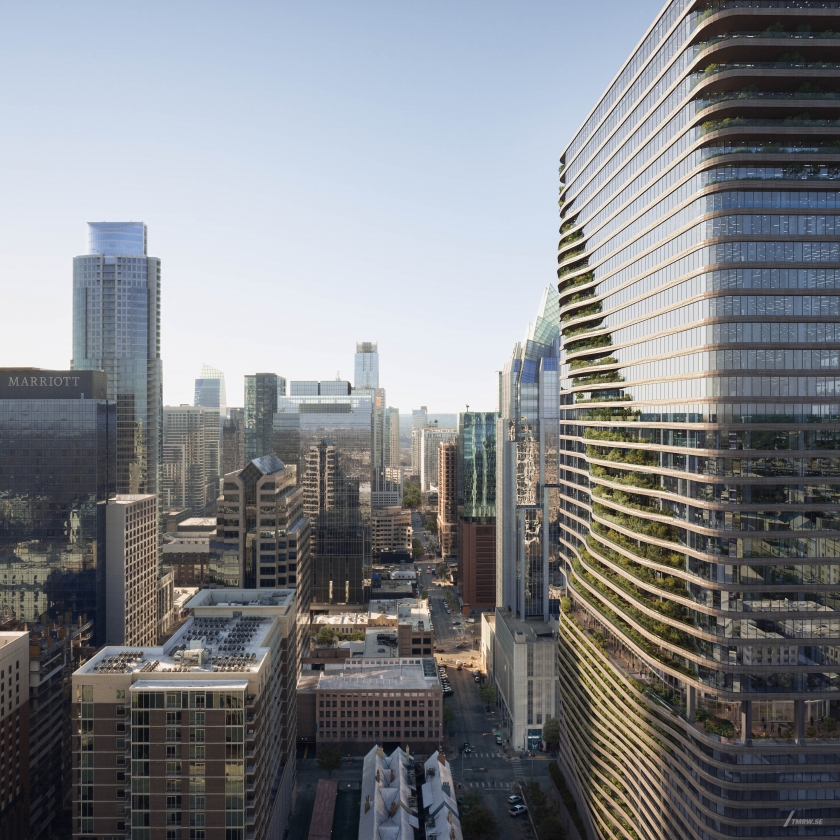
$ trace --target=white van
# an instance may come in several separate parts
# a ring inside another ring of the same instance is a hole
[[[476,619],[474,618],[466,618],[465,621],[465,623],[470,624],[474,624],[476,623]]]

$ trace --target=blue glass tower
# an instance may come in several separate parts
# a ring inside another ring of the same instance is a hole
[[[160,356],[160,259],[147,256],[147,228],[142,222],[110,223],[89,223],[89,254],[74,258],[73,327],[73,353],[72,366],[74,370],[104,370],[107,377],[107,396],[117,407],[117,492],[123,494],[158,493],[162,430],[162,364]]]

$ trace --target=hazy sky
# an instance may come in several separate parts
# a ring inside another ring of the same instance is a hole
[[[0,364],[68,368],[71,354],[72,257],[87,250],[86,221],[143,220],[149,227],[149,253],[162,258],[162,345],[165,404],[192,402],[194,380],[204,361],[225,371],[229,405],[241,404],[244,373],[270,370],[291,379],[351,378],[356,340],[378,340],[387,401],[404,412],[425,403],[434,412],[495,408],[497,371],[535,313],[544,286],[556,281],[558,156],[657,13],[661,0],[511,2],[302,0],[298,2],[5,2],[0,11]]]

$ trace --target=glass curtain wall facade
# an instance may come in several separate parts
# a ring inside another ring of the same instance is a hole
[[[840,835],[838,707],[838,608],[840,385],[840,148],[839,3],[792,0],[675,1],[668,3],[562,155],[560,196],[561,436],[562,547],[569,589],[559,621],[559,669],[564,721],[560,764],[597,837],[690,838]]]
[[[37,371],[4,369],[0,371],[0,612],[25,622],[38,622],[46,615],[48,621],[93,622],[94,644],[101,644],[105,637],[105,548],[106,504],[116,487],[116,405],[108,399],[106,374],[93,371]],[[28,378],[38,380],[34,387],[20,383]]]
[[[545,290],[537,318],[528,328],[524,341],[516,346],[502,373],[502,408],[496,428],[496,518],[497,606],[510,611],[517,619],[539,618],[547,622],[551,611],[551,587],[558,575],[558,557],[555,525],[558,513],[557,463],[558,413],[558,362],[560,342],[558,294],[552,286]]]
[[[210,408],[218,408],[222,419],[228,417],[224,373],[204,363],[201,370],[201,377],[195,380],[195,388],[194,405]]]
[[[363,603],[370,556],[370,521],[374,459],[374,391],[362,390],[338,395],[299,395],[280,399],[274,422],[274,450],[284,462],[298,466],[299,481],[306,487],[305,511],[312,521],[312,550],[314,573],[314,600],[320,603]]]
[[[286,394],[286,380],[274,373],[259,373],[245,376],[244,393],[244,451],[246,463],[260,457],[274,453],[273,418],[278,409],[278,399]]]
[[[459,415],[457,445],[457,473],[459,514],[468,519],[495,519],[496,511],[496,425],[500,415],[496,412],[464,412]]]
[[[306,455],[303,480],[304,492],[304,510],[312,523],[312,545],[314,580],[314,600],[319,603],[363,603],[365,599],[364,561],[369,552],[369,532],[362,522],[359,497],[359,479],[348,474],[344,468],[345,459],[341,450],[330,437],[309,445]]]
[[[122,494],[158,493],[162,438],[162,364],[160,354],[160,316],[161,264],[159,259],[147,255],[146,245],[147,235],[146,225],[140,222],[118,223],[89,223],[89,254],[73,258],[73,358],[71,363],[74,370],[103,370],[107,373],[108,397],[117,404],[117,491]]]
[[[359,389],[364,388],[379,389],[379,356],[377,343],[369,342],[362,342],[356,344],[356,352],[354,360],[354,388]]]

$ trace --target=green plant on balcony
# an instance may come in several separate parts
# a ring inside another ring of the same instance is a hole
[[[603,440],[621,442],[637,442],[637,437],[635,434],[620,430],[597,427],[587,427],[584,431],[584,439]]]
[[[611,346],[612,342],[611,336],[607,335],[600,335],[583,340],[571,342],[565,346],[566,352],[570,354],[592,349]]]
[[[576,377],[572,379],[572,387],[617,383],[624,381],[624,377],[620,375],[617,371],[607,371],[609,372]]]
[[[571,305],[591,298],[595,296],[595,289],[588,289],[581,292],[576,293],[563,303],[563,306]]]
[[[734,117],[716,121],[705,121],[700,125],[701,135],[714,131],[730,128],[747,124],[747,118]]]
[[[687,598],[686,582],[682,580],[650,569],[631,560],[622,554],[616,551],[591,534],[586,538],[586,543],[589,548],[620,567],[641,581],[671,594]]]
[[[584,234],[582,230],[577,230],[563,237],[560,241],[558,247],[561,248],[565,247],[584,238]]]
[[[577,574],[612,604],[650,633],[669,643],[693,652],[695,648],[692,637],[687,633],[655,620],[625,601],[608,586],[586,570],[575,557],[571,563]],[[613,624],[621,627],[621,631],[649,654],[685,673],[694,675],[694,671],[678,661],[676,657],[658,648],[638,631],[621,618],[618,614],[598,600],[577,589],[581,596]]]
[[[805,56],[798,52],[794,51],[783,53],[778,59],[778,63],[805,63],[806,61]]]
[[[670,600],[663,600],[640,588],[624,577],[614,572],[583,549],[580,556],[600,574],[605,577],[616,586],[622,589],[637,601],[643,603],[646,607],[682,623],[692,625],[691,618],[687,608]],[[627,568],[628,572],[640,581],[644,579],[632,569]],[[686,595],[684,583],[674,594]],[[675,632],[682,638],[683,630]],[[658,586],[658,588],[671,592],[663,586]],[[652,579],[649,583],[657,585]]]
[[[585,307],[564,313],[561,317],[561,321],[565,322],[574,319],[591,316],[602,312],[602,305],[600,301]]]
[[[686,569],[685,555],[674,552],[663,547],[636,541],[599,522],[592,522],[592,532],[601,539],[607,540],[636,555],[652,562],[680,569]]]
[[[616,473],[605,468],[595,464],[590,464],[590,473],[594,476],[606,479],[612,482],[647,489],[659,489],[660,485],[655,477],[648,474],[633,471],[625,473]]]
[[[642,412],[638,409],[630,409],[622,407],[615,407],[613,408],[589,409],[582,413],[580,420],[603,421],[636,421],[640,419]]]
[[[567,341],[568,340],[578,335],[600,329],[603,327],[603,317],[596,320],[587,322],[578,326],[568,327],[563,326],[563,334]]]
[[[640,497],[634,494],[627,494],[622,491],[605,487],[601,485],[595,485],[592,489],[592,494],[602,498],[608,502],[612,502],[620,506],[635,509],[647,513],[663,516],[674,517],[675,513],[670,509],[644,503],[642,499],[647,500],[647,497]]]
[[[606,519],[632,532],[667,542],[679,542],[679,534],[677,529],[673,526],[658,522],[645,520],[639,517],[631,516],[604,506],[596,502],[593,506],[593,512]]]
[[[562,263],[558,269],[558,279],[562,279],[565,275],[582,269],[588,266],[588,258],[580,259],[576,261],[573,259],[567,259],[568,255],[564,255]]]
[[[779,20],[777,22],[768,27],[760,33],[760,37],[776,37],[788,34],[787,33],[783,24]]]
[[[723,737],[730,738],[734,736],[734,726],[732,722],[722,718],[716,717],[710,717],[704,721],[703,726],[707,732]]]
[[[570,369],[574,370],[591,367],[599,365],[617,364],[618,360],[614,357],[610,356],[594,359],[573,359],[570,363]]]
[[[656,466],[656,460],[655,453],[646,450],[634,449],[629,449],[607,448],[592,446],[586,446],[586,453],[587,457],[636,465],[641,466]]]
[[[560,229],[561,235],[565,233],[572,228],[577,224],[578,216],[576,215],[563,223]]]

